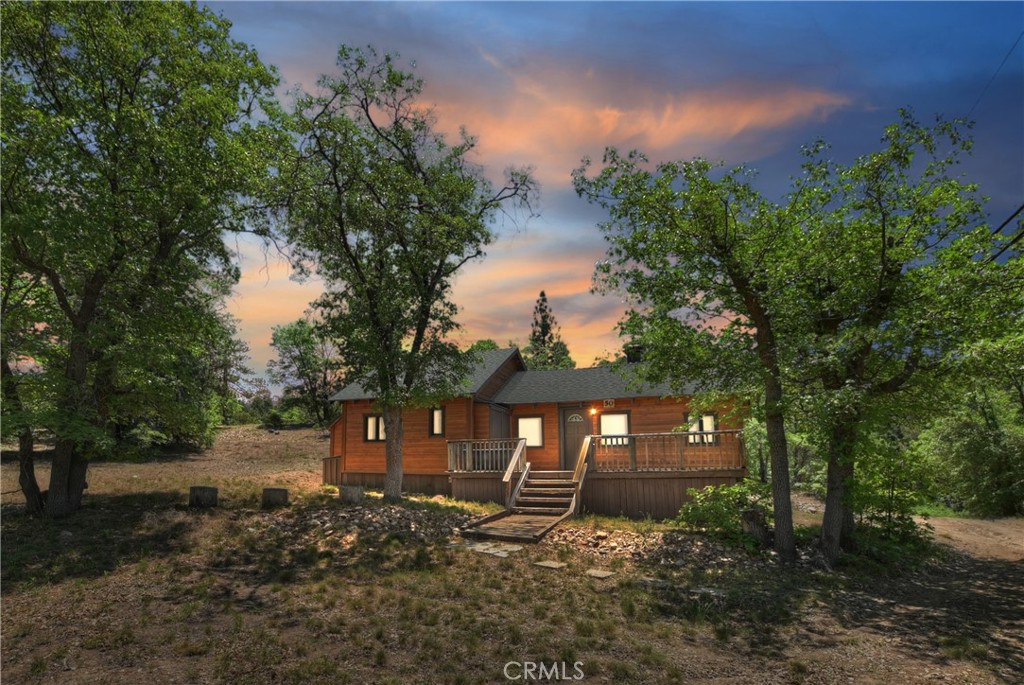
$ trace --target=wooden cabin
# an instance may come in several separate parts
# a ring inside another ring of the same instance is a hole
[[[566,478],[585,470],[585,480],[578,484],[577,510],[616,515],[670,517],[677,513],[689,488],[735,483],[746,474],[738,422],[727,417],[726,410],[697,414],[689,412],[689,396],[673,397],[666,385],[638,389],[631,384],[627,373],[609,367],[563,370],[528,370],[517,348],[485,352],[467,382],[465,394],[432,407],[408,410],[404,415],[403,484],[406,491],[447,494],[460,499],[506,502],[513,507],[509,475],[521,465],[548,478]],[[342,405],[340,416],[330,429],[330,456],[324,460],[324,483],[381,487],[385,472],[385,434],[382,417],[370,395],[359,384],[348,385],[331,398]]]

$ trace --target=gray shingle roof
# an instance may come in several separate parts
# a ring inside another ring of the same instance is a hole
[[[465,394],[470,395],[479,391],[481,387],[498,369],[501,365],[511,357],[518,354],[518,350],[514,348],[508,348],[482,352],[480,361],[474,368],[466,382]],[[374,395],[365,390],[360,383],[356,382],[346,386],[330,397],[332,401],[372,399]]]
[[[542,402],[564,402],[587,401],[616,398],[659,397],[673,394],[667,383],[640,388],[630,387],[630,366],[618,367],[601,366],[586,369],[519,371],[496,395],[491,401],[504,404],[520,404]],[[687,394],[692,394],[692,389],[687,389]]]

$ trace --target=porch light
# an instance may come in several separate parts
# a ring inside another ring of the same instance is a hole
[[[595,416],[598,412],[597,408],[593,407],[589,410],[590,415]]]

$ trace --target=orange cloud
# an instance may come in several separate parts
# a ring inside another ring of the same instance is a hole
[[[453,136],[464,123],[479,140],[479,154],[484,159],[503,166],[509,163],[535,165],[538,178],[546,184],[564,185],[584,154],[599,155],[607,145],[642,149],[653,157],[714,156],[716,147],[746,132],[776,130],[822,118],[852,103],[848,96],[822,89],[786,84],[732,83],[709,89],[675,92],[656,91],[631,84],[621,75],[569,74],[552,65],[535,65],[530,73],[510,70],[485,52],[485,59],[512,85],[506,97],[486,99],[448,87],[433,105],[440,127]],[[621,88],[609,88],[609,82],[621,80]],[[766,151],[771,150],[772,142],[765,139]]]

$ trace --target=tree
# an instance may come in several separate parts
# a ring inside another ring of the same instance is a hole
[[[702,159],[661,164],[652,172],[646,168],[647,159],[637,151],[623,157],[615,149],[607,149],[600,172],[588,178],[589,159],[573,173],[577,193],[607,210],[611,219],[601,226],[609,243],[608,260],[599,264],[596,277],[605,291],[620,290],[629,295],[631,305],[620,325],[620,333],[642,348],[645,361],[640,373],[649,381],[669,381],[679,391],[690,381],[696,382],[708,398],[732,392],[761,398],[771,467],[776,549],[784,562],[795,558],[784,412],[784,334],[794,309],[777,267],[780,261],[796,259],[794,226],[781,220],[778,208],[763,200],[750,184],[748,171],[740,167],[716,179],[712,178],[713,165]],[[761,394],[756,393],[749,379],[760,379]]]
[[[1024,276],[1019,259],[1000,264],[987,259],[998,243],[982,219],[982,203],[975,186],[952,174],[972,145],[964,122],[938,120],[933,127],[922,126],[905,110],[898,121],[885,129],[881,148],[844,166],[830,159],[824,142],[806,149],[807,160],[789,198],[785,216],[799,225],[803,247],[799,263],[787,259],[779,264],[808,317],[790,340],[798,352],[799,391],[805,395],[804,404],[816,415],[828,460],[828,481],[820,547],[830,563],[853,542],[854,503],[847,493],[856,481],[857,454],[871,449],[871,424],[888,423],[919,393],[954,369],[975,341],[998,337],[1018,318],[1024,285]]]
[[[481,339],[474,342],[467,350],[470,352],[479,352],[499,350],[500,346],[492,339]]]
[[[279,359],[268,362],[268,374],[272,382],[285,385],[285,393],[294,395],[300,404],[319,426],[325,427],[333,415],[329,397],[343,385],[342,366],[334,345],[308,317],[286,325],[273,327],[271,345],[276,351]]]
[[[20,278],[42,286],[52,307],[33,307],[29,319],[47,334],[45,354],[36,360],[46,379],[47,412],[33,419],[53,432],[56,442],[45,513],[53,517],[69,514],[80,508],[89,458],[110,449],[108,423],[119,408],[145,399],[146,384],[125,376],[128,369],[160,375],[157,365],[177,366],[174,360],[181,329],[193,323],[181,314],[191,311],[208,320],[211,304],[238,275],[221,233],[254,227],[258,214],[245,211],[267,178],[280,138],[275,135],[273,89],[278,79],[248,46],[230,40],[228,22],[192,5],[181,3],[5,3],[2,7],[3,112],[3,251]],[[36,512],[44,506],[42,497],[27,505]]]
[[[435,131],[433,115],[417,102],[423,83],[412,74],[398,69],[395,56],[342,46],[338,56],[339,75],[320,77],[318,94],[300,97],[292,121],[299,152],[284,174],[289,184],[288,229],[298,267],[317,270],[327,289],[316,305],[324,312],[324,324],[355,379],[374,395],[385,422],[387,474],[383,493],[389,501],[401,498],[403,408],[430,403],[457,393],[468,370],[467,357],[449,340],[458,327],[451,291],[452,277],[468,262],[482,257],[493,236],[488,222],[507,202],[527,207],[535,186],[528,170],[509,170],[505,184],[497,191],[467,159],[476,142],[464,132],[453,144]]]
[[[571,357],[567,346],[561,338],[560,329],[548,303],[546,294],[542,289],[535,305],[529,343],[524,352],[524,360],[530,369],[568,369],[575,368],[575,362]]]

